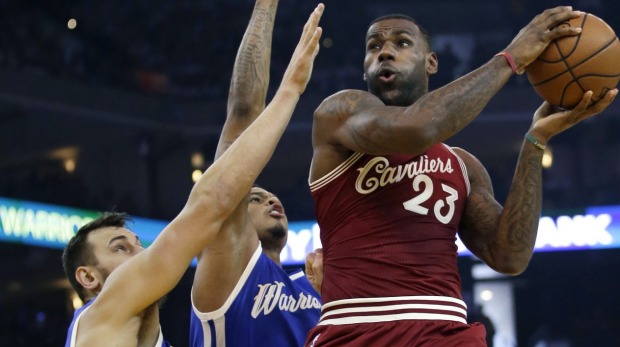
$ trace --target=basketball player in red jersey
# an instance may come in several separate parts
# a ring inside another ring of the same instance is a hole
[[[545,10],[523,28],[503,52],[476,70],[433,92],[428,91],[429,76],[437,72],[438,61],[424,29],[407,15],[384,16],[372,22],[367,32],[364,69],[369,91],[347,90],[339,92],[323,101],[314,113],[313,134],[314,153],[309,179],[324,251],[323,304],[321,321],[309,334],[306,344],[314,347],[351,346],[425,346],[442,347],[485,346],[485,330],[481,324],[468,325],[457,266],[456,232],[470,251],[498,272],[515,276],[525,270],[533,253],[541,205],[541,162],[544,146],[553,136],[589,117],[601,112],[612,102],[618,91],[611,90],[597,103],[588,108],[593,93],[587,92],[576,109],[556,113],[551,105],[544,103],[534,114],[532,124],[522,145],[512,186],[503,207],[495,199],[489,175],[478,160],[463,149],[449,147],[443,143],[472,121],[515,72],[521,72],[556,38],[580,33],[578,29],[556,25],[580,14],[569,6]]]

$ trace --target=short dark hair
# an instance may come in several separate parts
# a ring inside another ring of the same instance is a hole
[[[124,227],[131,219],[128,214],[119,212],[103,212],[101,216],[81,227],[68,243],[63,252],[62,261],[65,274],[71,285],[83,302],[86,302],[87,293],[74,276],[78,267],[88,265],[97,265],[98,261],[92,250],[92,245],[88,243],[88,235],[92,232],[99,229],[107,227]]]
[[[419,24],[416,20],[409,16],[404,14],[396,13],[384,15],[373,20],[368,26],[369,29],[373,24],[386,20],[393,19],[397,19],[406,20],[412,23],[417,26],[428,46],[429,50],[431,49],[431,42],[430,37],[428,33],[424,27]]]

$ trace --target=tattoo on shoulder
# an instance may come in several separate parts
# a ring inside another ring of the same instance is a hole
[[[362,98],[360,94],[356,92],[347,92],[334,97],[328,105],[327,113],[337,116],[339,118],[347,117],[356,109],[357,109],[362,101]]]

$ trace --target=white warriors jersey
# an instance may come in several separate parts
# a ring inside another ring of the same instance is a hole
[[[95,298],[89,300],[86,304],[78,309],[74,312],[74,316],[69,328],[65,345],[65,347],[75,347],[76,345],[77,333],[79,321],[84,312],[86,312],[93,302],[94,302]],[[163,339],[163,335],[160,328],[158,339],[156,343],[153,347],[171,347],[169,343]]]

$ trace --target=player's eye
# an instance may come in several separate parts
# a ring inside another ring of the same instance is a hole
[[[367,48],[370,51],[374,51],[379,49],[382,47],[378,44],[374,43],[370,44],[369,44]]]

